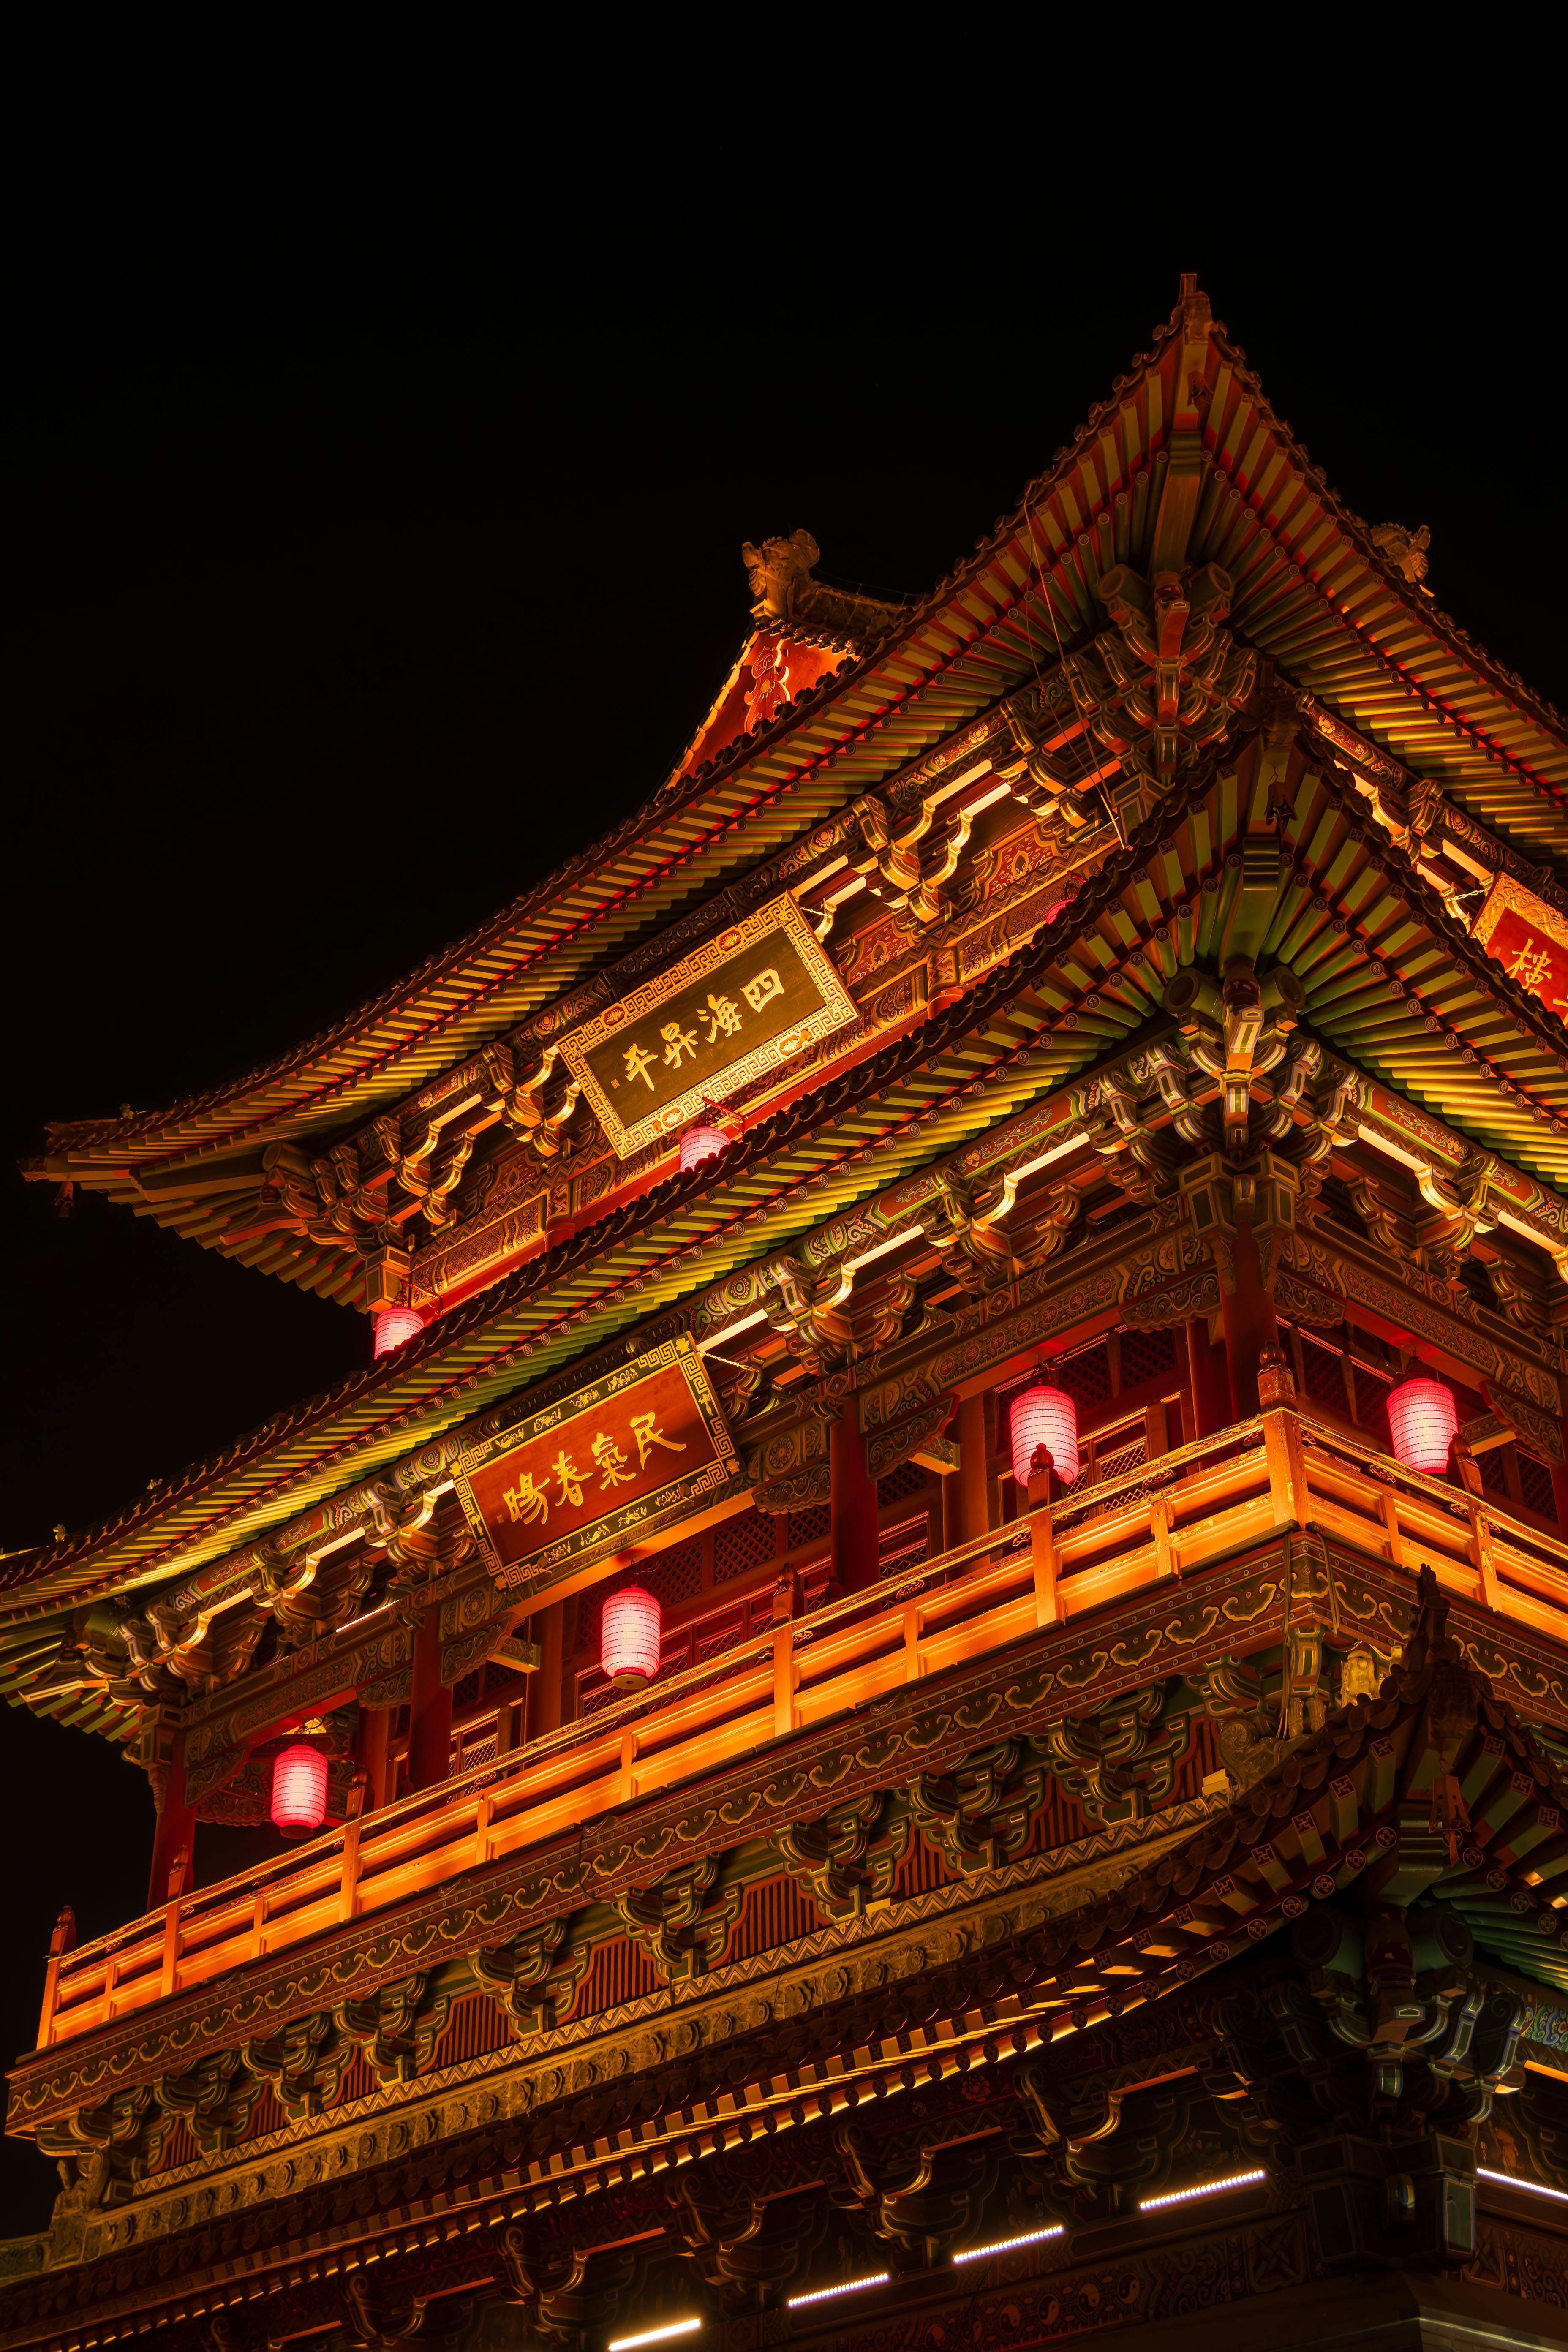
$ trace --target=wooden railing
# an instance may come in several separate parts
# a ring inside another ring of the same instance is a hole
[[[518,1853],[637,1796],[700,1776],[794,1730],[823,1724],[888,1691],[987,1654],[1121,1597],[1243,1552],[1286,1527],[1310,1524],[1412,1571],[1428,1562],[1447,1587],[1568,1644],[1568,1546],[1500,1512],[1474,1493],[1406,1469],[1353,1435],[1283,1407],[1225,1429],[882,1581],[744,1641],[724,1654],[489,1763],[321,1836],[242,1874],[194,1893],[49,1962],[38,2046],[60,2042],[355,1919],[386,1912],[463,1873]]]

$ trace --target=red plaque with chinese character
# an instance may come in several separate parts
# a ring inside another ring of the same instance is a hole
[[[561,1052],[621,1158],[683,1128],[710,1103],[791,1060],[808,1045],[858,1019],[857,1007],[795,899],[786,895],[758,909],[561,1040]]]
[[[1560,1016],[1568,1016],[1568,920],[1510,876],[1500,876],[1493,882],[1475,925],[1474,936],[1512,979]]]
[[[699,1351],[684,1338],[652,1350],[557,1403],[482,1441],[460,1455],[454,1468],[455,1488],[484,1556],[503,1586],[531,1585],[569,1559],[588,1552],[613,1549],[664,1518],[730,1486],[739,1473],[738,1458]]]

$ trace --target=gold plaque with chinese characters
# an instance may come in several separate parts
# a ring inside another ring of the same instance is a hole
[[[563,1563],[589,1551],[611,1550],[690,1504],[721,1495],[740,1475],[739,1460],[700,1356],[690,1339],[681,1338],[651,1350],[565,1399],[463,1452],[454,1466],[454,1486],[484,1558],[502,1587],[531,1586]]]
[[[706,1106],[785,1063],[810,1045],[858,1019],[857,1008],[794,898],[786,894],[724,931],[561,1040],[561,1052],[621,1159],[691,1123]]]
[[[1519,984],[1562,1017],[1568,1018],[1568,921],[1513,877],[1504,875],[1495,878],[1474,924],[1473,936]]]

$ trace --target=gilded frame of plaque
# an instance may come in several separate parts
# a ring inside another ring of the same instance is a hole
[[[712,1500],[731,1488],[744,1473],[701,1354],[689,1336],[681,1336],[650,1350],[536,1413],[525,1417],[460,1453],[452,1468],[454,1488],[485,1563],[501,1588],[533,1587],[553,1570],[587,1554],[612,1550],[695,1505]],[[475,1475],[513,1455],[583,1415],[606,1408],[669,1367],[678,1370],[712,1446],[712,1458],[690,1470],[676,1469],[668,1480],[516,1558],[503,1560],[472,1483]]]
[[[806,1047],[859,1019],[859,1012],[795,898],[786,892],[721,931],[678,962],[562,1038],[559,1050],[621,1160],[679,1130],[711,1104],[787,1063]],[[716,979],[772,935],[781,933],[789,941],[819,1000],[819,1005],[752,1050],[737,1037],[734,1058],[705,1072],[700,1080],[637,1119],[625,1119],[588,1060],[595,1049],[626,1035],[632,1027],[700,982]]]
[[[1471,934],[1477,944],[1490,950],[1489,941],[1504,913],[1514,912],[1551,940],[1559,948],[1568,952],[1568,920],[1510,875],[1499,874],[1492,879],[1485,900],[1476,918]]]

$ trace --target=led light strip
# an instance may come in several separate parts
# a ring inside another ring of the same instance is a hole
[[[952,2258],[955,2266],[1005,2251],[1060,2237],[1065,2233],[1065,2225],[1060,2224],[1002,2240],[956,2253]]]
[[[1482,2167],[1477,2167],[1478,2178],[1521,2189],[1526,2191],[1568,2203],[1568,2193],[1534,2181],[1509,2175]]]
[[[1261,2181],[1266,2178],[1265,2169],[1258,2168],[1176,2191],[1140,2200],[1139,2211],[1148,2212],[1206,2196],[1237,2186]]]
[[[647,2331],[610,2341],[606,2352],[633,2352],[633,2347],[650,2345],[688,2335],[700,2329],[702,2324],[700,2317],[691,2317]]]
[[[789,2298],[787,2307],[793,2309],[847,2293],[889,2282],[889,2273],[884,2273],[869,2274],[837,2284]],[[612,2346],[609,2352],[617,2352],[617,2348]]]

